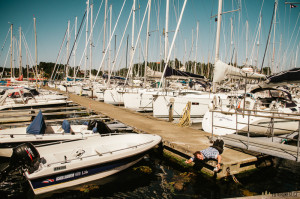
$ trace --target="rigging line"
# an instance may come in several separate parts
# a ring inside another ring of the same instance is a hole
[[[253,54],[256,52],[254,52],[256,43],[257,43],[257,39],[259,39],[258,36],[258,32],[261,30],[257,30],[257,32],[254,40],[252,49],[251,54],[251,59],[253,59],[253,55],[254,56]],[[259,23],[261,19],[261,15],[263,6],[264,4],[264,0],[262,2],[262,3],[259,16],[256,27],[254,28],[257,29],[259,28]]]
[[[28,51],[29,59],[28,61],[31,63],[32,67],[34,64],[32,63],[34,63],[33,59],[31,55],[31,52],[30,52],[28,44],[25,37],[24,33],[22,31],[22,36],[24,43],[24,45],[25,47],[27,53]],[[34,67],[33,67],[31,69],[34,73]]]
[[[76,35],[77,35],[73,44],[72,48],[70,52],[70,54],[67,61],[66,66],[68,65],[70,58],[73,52],[73,50],[78,38],[78,34],[80,33],[84,20],[86,16],[87,11],[85,11],[85,12],[80,25],[79,30],[78,30]]]
[[[264,63],[266,53],[270,38],[270,36],[272,28],[274,16],[276,6],[276,2],[275,1],[274,5],[272,17],[270,27],[268,36],[265,49],[263,58],[262,62],[261,71],[262,71]]]
[[[80,69],[80,64],[81,66],[82,62],[85,52],[85,49],[83,53],[83,54],[80,60],[79,64],[77,64],[78,66],[77,71]],[[82,31],[78,34],[80,35],[76,34],[79,39],[79,41],[80,41],[82,34],[84,31]],[[78,43],[80,42],[75,42],[75,41],[73,42],[76,43],[75,47],[77,51],[78,47]],[[82,26],[84,27],[86,23],[86,21],[85,19]],[[75,72],[75,76],[76,76],[77,72]]]
[[[79,38],[81,38],[82,32],[80,32],[80,30],[82,26],[83,25],[85,25],[86,21],[84,21],[84,17],[83,17],[80,27],[80,29],[79,28],[77,35],[76,33],[77,37],[75,39],[72,50],[73,50],[74,46],[77,42],[76,41],[79,33]],[[85,56],[85,53],[87,49],[88,44],[89,45],[89,41],[88,43],[86,43],[85,48],[83,54],[79,63],[79,67],[77,68],[77,72],[75,72],[75,76],[76,76],[78,71],[79,71],[80,67],[82,61],[84,56]],[[98,17],[99,14],[103,3],[103,0],[102,1],[99,7],[95,20],[93,24],[92,29],[94,29],[94,27],[97,21]],[[92,31],[91,30],[88,38],[88,42],[89,40],[90,41]],[[72,51],[71,50],[70,56],[72,55]],[[87,11],[85,11],[85,15],[84,16],[85,16]],[[70,57],[69,58],[70,60]]]
[[[96,81],[97,77],[99,74],[100,70],[102,67],[106,54],[109,48],[108,48],[110,45],[112,38],[114,35],[114,33],[118,24],[119,20],[123,10],[124,6],[126,2],[126,0],[124,0],[123,4],[118,17],[111,35],[110,36],[109,43],[108,41],[107,47],[102,58],[102,60],[97,72],[96,77],[95,75],[94,81]]]
[[[187,1],[188,0],[185,0],[183,4],[179,19],[179,21],[178,21],[174,36],[171,44],[170,51],[168,53],[167,59],[164,65],[165,65],[163,71],[160,81],[161,82],[159,86],[159,88],[161,88],[164,81],[164,75],[165,75],[169,60],[170,60],[170,58],[172,51],[175,41],[177,34],[179,30],[179,27],[181,23],[182,18],[184,11]]]
[[[284,30],[283,34],[285,37],[286,30],[285,26],[286,28],[286,10],[287,6],[285,6],[284,17],[284,27],[283,25]]]
[[[0,56],[1,58],[1,54],[6,43],[8,36],[10,32],[10,27],[7,33],[6,37],[1,49]]]
[[[8,57],[10,53],[11,46],[10,46],[8,51],[7,54],[5,61],[5,62],[2,69],[1,77],[2,79],[4,71],[7,61]]]
[[[246,13],[246,19],[248,20],[249,19],[248,12],[246,5],[246,1],[244,0],[245,9]]]
[[[128,73],[127,73],[125,82],[124,85],[123,89],[126,86],[127,80],[129,76],[129,73],[130,75],[133,67],[133,58],[135,54],[137,45],[138,43],[139,38],[140,40],[140,36],[143,24],[144,24],[144,22],[149,6],[149,2],[148,0],[147,6],[145,10],[144,16],[143,17],[141,26],[138,34],[137,41],[136,41],[132,55],[132,59],[130,61]]]
[[[291,7],[290,5],[289,18],[289,25],[287,26],[290,27],[290,23],[291,11]],[[288,28],[288,36],[287,38],[289,38],[289,32],[290,34],[289,30],[291,29]]]
[[[298,15],[295,26],[293,30],[292,34],[290,38],[290,40],[287,47],[285,51],[285,52],[284,56],[286,54],[288,49],[289,49],[291,43],[295,30],[297,26],[300,15],[300,11],[298,14]]]
[[[65,34],[62,42],[60,47],[59,52],[57,57],[56,62],[53,69],[50,79],[51,80],[52,80],[54,72],[55,72],[57,64],[61,51],[61,50],[63,46],[63,44],[65,40],[67,33],[68,29],[66,28]]]
[[[31,26],[33,26],[33,22],[32,20],[27,29],[27,30],[24,35],[26,36],[29,30],[32,30]]]
[[[297,34],[294,40],[295,41],[297,41],[298,35],[299,37],[300,26],[299,26]],[[291,50],[291,52],[294,52],[294,49],[297,42],[294,42],[293,46]],[[290,53],[288,59],[288,60],[291,60],[292,53]],[[290,62],[291,62],[292,61],[290,61]]]

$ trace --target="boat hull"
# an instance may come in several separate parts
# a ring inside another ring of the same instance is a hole
[[[29,180],[29,184],[36,195],[45,193],[65,188],[66,187],[70,187],[96,180],[112,175],[126,169],[135,164],[143,158],[144,154],[140,154],[135,156],[114,161],[114,162],[105,163],[101,163],[97,165],[86,168],[82,168],[74,171],[62,173],[55,176],[39,178],[37,179]]]

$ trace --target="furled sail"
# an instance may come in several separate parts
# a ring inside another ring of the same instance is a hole
[[[164,77],[176,76],[179,77],[177,76],[181,77],[192,78],[204,79],[204,76],[199,75],[188,72],[186,72],[174,69],[168,66],[167,65],[166,71]]]
[[[265,75],[253,72],[246,72],[242,69],[229,65],[219,60],[215,63],[214,70],[213,82],[221,82],[221,81],[226,79],[229,76],[242,77],[246,77],[247,74],[247,78],[254,79],[265,79]]]
[[[162,76],[162,72],[158,71],[155,71],[151,69],[151,68],[147,66],[147,77],[158,78],[160,78]]]

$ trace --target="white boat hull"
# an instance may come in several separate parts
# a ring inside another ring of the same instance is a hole
[[[88,182],[93,180],[100,179],[118,172],[127,168],[139,161],[148,151],[161,142],[161,137],[156,135],[144,134],[119,134],[121,135],[102,136],[93,136],[83,140],[60,144],[41,147],[37,147],[40,157],[44,157],[45,163],[41,163],[38,169],[31,173],[25,172],[25,175],[31,186],[35,194],[40,194],[55,190]]]
[[[218,112],[214,112],[212,117],[212,112],[208,110],[204,117],[202,123],[202,127],[205,132],[212,133],[216,135],[221,135],[234,134],[238,129],[238,133],[242,133],[244,134],[248,132],[248,119],[249,121],[249,132],[253,135],[271,135],[270,126],[271,122],[270,118],[261,117],[257,116],[250,116],[250,121],[247,115],[238,115],[238,118],[236,118],[236,114],[226,114]],[[298,122],[286,119],[276,119],[275,117],[274,122],[273,131],[274,135],[278,135],[291,133],[298,130]],[[213,129],[212,127],[213,124]]]

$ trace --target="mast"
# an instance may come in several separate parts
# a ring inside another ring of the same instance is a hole
[[[160,89],[162,85],[164,80],[164,76],[167,68],[167,62],[169,61],[173,47],[174,47],[175,39],[176,39],[180,24],[181,24],[182,17],[184,12],[187,1],[188,0],[185,0],[183,4],[183,5],[180,15],[179,19],[177,23],[176,30],[175,28],[175,32],[170,48],[170,52],[168,54],[167,60],[166,60],[164,69],[162,74],[161,81],[160,79],[161,84],[159,86]]]
[[[128,44],[129,46],[128,42],[129,38],[129,33],[127,36],[126,52],[126,70],[128,67]]]
[[[300,42],[297,46],[296,54],[295,59],[295,67],[294,65],[295,69],[297,67],[298,55]]]
[[[75,29],[74,27],[75,31],[75,39],[74,46],[75,44],[74,53],[74,71],[73,69],[74,77],[74,83],[76,80],[76,56],[77,42],[76,44],[77,38],[76,40],[77,36],[77,15],[75,18]]]
[[[221,28],[222,12],[222,6],[223,0],[219,0],[218,11],[217,20],[217,24],[216,39],[215,57],[215,64],[219,59],[219,55],[220,39],[220,32]]]
[[[276,24],[276,20],[277,10],[278,4],[278,0],[275,0],[275,6],[274,10],[275,8],[274,15],[274,20],[273,24],[274,26],[273,31],[274,29],[273,34],[273,47],[272,62],[272,70],[274,73],[273,69],[274,71],[275,60],[274,62],[275,58],[275,40]]]
[[[198,43],[198,39],[199,27],[199,21],[197,21],[196,34],[196,40],[195,55],[195,59],[194,72],[196,75],[197,58],[197,49],[198,45],[197,47]]]
[[[135,4],[136,6],[136,0],[133,0],[133,6],[132,10],[133,8],[132,28],[132,33],[131,44],[130,59],[130,63],[133,63],[134,45],[134,33],[135,27],[134,29],[135,25],[135,15],[136,9]],[[133,70],[129,69],[131,72],[130,71],[130,76],[134,75],[133,74]]]
[[[88,41],[88,26],[89,10],[89,0],[87,0],[86,5],[87,3],[86,11],[87,15],[86,20],[86,37],[85,44],[87,47]],[[86,78],[87,62],[88,57],[87,56],[87,51],[85,51],[85,61],[84,65],[85,69],[84,74],[84,79]]]
[[[151,0],[148,1],[149,6],[148,15],[147,28],[146,35],[147,33],[146,37],[145,58],[144,74],[144,87],[146,86],[147,78],[147,73],[148,57],[148,51],[149,35],[149,31],[150,21],[151,5]]]
[[[67,63],[66,68],[66,72],[65,70],[66,74],[66,78],[67,78],[69,73],[68,58],[69,53],[70,39],[70,20],[68,20],[67,33],[67,43],[66,56],[67,54],[66,59],[66,65]]]
[[[278,72],[279,67],[281,64],[280,59],[281,61],[280,56],[281,58],[280,54],[281,56],[282,42],[282,33],[280,36],[280,43],[278,52],[278,56],[276,57],[278,57],[277,62],[277,70],[274,72]],[[280,71],[283,69],[279,70]]]
[[[111,42],[109,46],[109,50],[108,65],[108,72],[110,75],[111,69]],[[110,25],[109,36],[110,38],[112,37],[111,33],[112,35],[112,6],[111,4],[109,9],[110,11]]]
[[[34,18],[34,25],[35,39],[35,56],[36,70],[36,85],[38,82],[38,73],[37,62],[38,64],[37,55],[37,41],[36,26],[36,19],[34,16],[33,20]]]
[[[168,32],[169,16],[169,0],[166,0],[166,14],[165,29],[165,55],[164,59],[165,61],[167,60],[168,52]]]
[[[13,59],[13,66],[12,64],[13,71],[13,75],[12,75],[15,79],[15,50],[14,50],[16,46],[15,47],[16,43],[16,39],[14,35],[13,38],[13,57],[12,55]]]
[[[90,6],[91,13],[90,16],[91,17],[90,20],[90,61],[89,66],[90,64],[89,71],[90,80],[91,78],[92,62],[92,54],[93,38],[93,2]]]
[[[11,73],[11,80],[12,78],[13,71],[12,68],[13,52],[13,24],[11,24],[11,31],[10,29],[11,33],[11,45],[10,46],[11,50],[10,48],[11,52],[10,55],[11,53],[10,59]]]
[[[256,64],[255,65],[257,69],[258,66],[258,62],[259,48],[260,42],[261,28],[261,22],[262,16],[260,16],[259,29],[258,37],[257,44],[257,51],[256,60]]]
[[[117,40],[117,36],[115,33],[115,37],[114,50],[114,62],[116,59],[116,44]],[[114,73],[114,77],[116,75],[115,70],[113,71]]]
[[[107,15],[107,0],[105,0],[105,6],[104,19],[104,23],[103,27],[104,25],[103,29],[104,27],[103,31],[104,35],[103,33],[103,48],[102,55],[104,58],[105,52],[105,43],[106,29],[106,25],[107,17],[106,19]],[[102,67],[103,73],[104,75],[104,67]]]
[[[19,32],[19,53],[20,57],[19,62],[19,76],[23,75],[22,74],[22,48],[21,44],[22,38],[21,36],[22,32],[21,26],[20,25]]]
[[[249,29],[248,20],[246,20],[246,62],[245,64],[247,67],[248,63],[248,33]]]
[[[230,54],[229,52],[230,57],[229,55],[230,60],[230,64],[232,64],[231,61],[231,56],[232,58],[231,52],[232,54],[233,39],[233,24],[232,17],[230,18],[231,30],[231,34],[230,49]]]
[[[220,39],[221,22],[222,18],[222,6],[223,0],[219,0],[218,8],[217,23],[216,39],[215,56],[215,65],[216,63],[219,59],[219,55]],[[213,82],[213,92],[216,92],[216,84],[217,83]]]
[[[277,6],[276,4],[277,0],[275,0],[273,12],[271,22],[269,31],[267,40],[265,49],[262,62],[261,71],[262,71],[264,65],[264,61],[265,59],[266,53],[270,38],[271,30],[273,25],[273,21],[275,12],[275,10]]]

